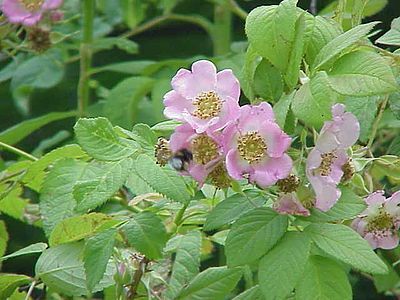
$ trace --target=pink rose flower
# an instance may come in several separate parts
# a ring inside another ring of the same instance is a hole
[[[191,153],[192,157],[186,169],[182,170],[182,174],[191,176],[201,185],[203,184],[207,176],[217,164],[217,163],[223,159],[222,149],[218,141],[219,139],[216,134],[204,133],[197,133],[189,124],[185,123],[176,127],[175,131],[171,136],[169,144],[172,153],[177,153],[183,150]]]
[[[387,198],[383,197],[384,191],[378,191],[371,194],[366,198],[364,200],[368,205],[364,212],[357,218],[353,221],[351,225],[362,237],[368,241],[373,249],[377,248],[390,249],[397,247],[399,243],[399,239],[397,231],[400,227],[400,207],[397,206],[400,202],[400,191],[394,193],[391,197]]]
[[[327,211],[340,199],[341,191],[336,187],[343,175],[342,167],[349,162],[349,158],[345,150],[352,146],[357,140],[359,136],[360,128],[358,121],[354,115],[348,112],[344,112],[345,106],[342,104],[335,104],[332,108],[333,121],[325,122],[323,127],[317,140],[315,148],[309,154],[306,164],[306,174],[316,194],[316,202],[315,207],[323,211]]]
[[[240,179],[247,175],[250,182],[255,183],[261,186],[269,186],[274,184],[278,179],[282,179],[288,176],[292,167],[292,160],[285,152],[288,148],[291,142],[291,138],[283,132],[275,122],[275,117],[271,106],[268,103],[264,102],[257,106],[251,106],[247,105],[240,108],[240,115],[237,121],[228,125],[224,130],[222,139],[224,150],[226,154],[226,165],[228,173],[233,179]]]
[[[216,68],[210,61],[203,60],[195,62],[192,66],[192,71],[184,69],[180,69],[174,77],[171,82],[173,89],[164,96],[164,104],[166,107],[163,114],[168,118],[187,122],[199,133],[205,132],[206,130],[213,131],[221,129],[231,122],[237,119],[239,114],[239,106],[238,102],[240,94],[240,89],[238,80],[229,69],[217,73]]]
[[[25,26],[33,26],[41,20],[42,16],[45,11],[55,9],[61,6],[63,0],[4,0],[1,6],[2,13],[7,16],[10,23],[14,23],[21,24]]]
[[[298,198],[296,193],[294,192],[290,192],[292,193],[284,193],[279,196],[273,207],[275,211],[279,213],[280,214],[290,214],[308,216],[310,215],[310,211],[306,208],[303,205]]]

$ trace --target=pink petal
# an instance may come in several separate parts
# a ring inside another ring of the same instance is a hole
[[[267,148],[267,152],[270,157],[279,157],[287,150],[291,143],[291,138],[287,134],[283,132],[277,124],[269,121],[265,121],[260,124],[261,125],[259,131],[262,137],[266,140]]]
[[[376,239],[374,234],[369,232],[365,234],[364,238],[370,245],[372,249],[376,249],[378,246],[378,240]]]
[[[228,173],[232,178],[237,179],[241,179],[243,178],[242,174],[248,174],[251,170],[251,168],[249,164],[241,158],[237,151],[238,150],[232,149],[227,153],[226,158],[226,168]]]
[[[176,120],[180,121],[184,121],[183,115],[182,115],[184,110],[187,109],[192,106],[190,101],[183,97],[175,91],[173,90],[165,94],[163,104],[164,102],[165,107],[164,112],[165,117]]]
[[[356,231],[362,236],[364,236],[365,232],[365,229],[368,224],[368,222],[364,219],[366,218],[357,218],[353,220],[351,224],[351,227]]]
[[[43,10],[50,10],[59,8],[62,5],[63,1],[64,0],[45,0],[45,1],[42,7]]]
[[[337,136],[338,136],[338,140],[340,141],[340,147],[343,148],[347,148],[351,146],[358,140],[360,132],[360,126],[358,121],[356,117],[352,114],[348,112],[343,115],[342,123],[340,125],[340,129]]]
[[[331,109],[332,113],[332,116],[335,117],[340,117],[344,114],[345,110],[345,105],[338,103],[334,105],[333,105]]]
[[[377,247],[384,249],[392,249],[398,246],[399,242],[399,238],[396,232],[388,231],[386,232],[387,236],[385,237],[384,237],[377,239]]]
[[[335,184],[327,184],[317,179],[317,180],[310,181],[314,190],[316,194],[316,200],[315,207],[320,210],[323,211],[327,211],[334,206],[340,197],[341,193],[340,189],[337,188]]]
[[[217,93],[221,98],[231,97],[237,104],[240,96],[240,88],[238,79],[234,76],[233,72],[229,69],[226,69],[222,71],[217,73]]]
[[[275,202],[273,207],[278,213],[283,214],[291,214],[307,216],[311,214],[310,213],[308,209],[304,208],[304,207],[298,199],[295,193],[287,193],[289,194],[284,194],[278,197],[277,201]]]
[[[238,126],[236,123],[231,123],[223,130],[222,135],[222,146],[225,153],[229,152],[229,150],[238,148],[237,147],[237,139],[239,135]]]
[[[315,148],[311,150],[307,158],[306,165],[307,177],[312,175],[311,173],[313,169],[315,169],[319,167],[322,161],[321,154],[322,153]]]
[[[396,191],[390,198],[389,197],[386,201],[384,205],[387,212],[394,216],[400,216],[400,207],[398,206],[400,202],[400,191]]]
[[[331,122],[326,122],[321,130],[320,134],[318,137],[315,148],[317,148],[320,152],[325,153],[331,152],[338,148],[340,144],[340,143],[336,136],[337,128],[334,123],[330,121]]]
[[[186,98],[193,99],[201,93],[203,92],[216,91],[216,82],[217,78],[215,65],[209,61],[205,60],[195,62],[192,66],[192,72],[185,69],[180,69],[177,73],[172,80],[171,84],[174,90]]]
[[[4,0],[2,4],[1,5],[1,9],[4,14],[8,17],[10,23],[21,23],[32,14],[24,8],[17,0]]]
[[[223,104],[220,115],[217,118],[215,123],[213,125],[211,122],[206,125],[210,128],[205,130],[214,131],[220,130],[229,124],[235,121],[239,118],[240,114],[240,108],[237,101],[230,97],[227,97]]]
[[[192,138],[195,134],[195,132],[189,124],[183,124],[176,127],[175,132],[171,135],[169,145],[173,153],[174,152],[184,149],[189,149],[190,151],[190,142]]]
[[[386,199],[383,195],[384,193],[384,191],[383,190],[379,190],[375,192],[370,194],[367,198],[364,198],[364,201],[369,205],[380,205],[384,203]]]
[[[333,162],[331,168],[331,173],[327,176],[334,182],[337,184],[339,183],[344,173],[342,169],[342,166],[347,163],[349,158],[348,159],[347,153],[343,150],[337,150],[336,152],[337,158],[333,160]]]
[[[209,172],[206,169],[203,165],[198,165],[191,162],[189,166],[188,171],[190,175],[193,179],[199,183],[200,187],[203,185]]]
[[[257,164],[253,164],[254,173],[250,175],[250,181],[256,183],[261,186],[269,186],[275,184],[278,179],[282,179],[287,177],[290,173],[292,168],[292,160],[287,154],[283,154],[281,157],[275,158],[267,158]]]

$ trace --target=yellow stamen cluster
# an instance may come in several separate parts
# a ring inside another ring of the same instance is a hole
[[[384,210],[384,208],[380,208],[377,214],[373,216],[368,217],[368,224],[365,229],[368,232],[380,231],[389,230],[393,228],[394,226],[394,217]]]
[[[345,183],[351,180],[355,173],[355,169],[353,164],[350,158],[347,163],[346,163],[342,166],[343,176],[341,180],[342,183]]]
[[[169,143],[167,139],[163,138],[159,138],[157,143],[154,147],[155,151],[156,163],[160,165],[161,166],[165,166],[167,163],[172,154],[172,152],[169,146]]]
[[[293,192],[298,188],[300,184],[300,180],[299,179],[296,175],[292,174],[289,175],[289,176],[283,179],[279,179],[276,184],[281,192],[285,193],[289,193]]]
[[[321,154],[322,161],[319,167],[319,169],[321,176],[327,176],[331,173],[332,169],[332,166],[331,168],[334,159],[338,157],[337,156],[334,152],[328,152],[330,153],[325,153]]]
[[[192,150],[193,154],[193,158],[196,164],[204,165],[211,161],[219,156],[218,147],[218,145],[212,138],[205,134],[200,134],[191,141]]]
[[[245,160],[249,162],[250,164],[259,162],[263,158],[266,156],[267,145],[265,141],[261,135],[257,132],[247,132],[239,137],[237,141],[238,145],[237,148],[241,157]]]
[[[18,0],[21,5],[26,9],[31,12],[33,12],[37,10],[42,7],[43,3],[44,5],[44,0]]]
[[[208,175],[211,180],[212,184],[216,187],[220,189],[227,188],[231,187],[231,179],[227,173],[226,169],[223,163],[221,163],[213,169]]]
[[[193,112],[193,116],[197,117],[204,120],[214,117],[218,116],[221,111],[222,107],[222,102],[220,98],[217,94],[217,93],[213,91],[208,91],[210,92],[204,92],[199,94],[192,103],[193,105],[197,106],[196,110]]]

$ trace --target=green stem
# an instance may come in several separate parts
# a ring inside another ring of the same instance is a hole
[[[372,145],[376,135],[379,125],[381,119],[384,111],[388,102],[389,96],[390,95],[386,95],[382,102],[377,116],[375,120],[372,128],[370,137],[368,143],[366,147],[370,149]]]
[[[228,0],[220,0],[216,1],[214,9],[214,17],[213,40],[214,49],[213,51],[215,56],[222,55],[228,53],[230,49],[231,39],[232,16],[231,7],[229,4]]]
[[[254,285],[253,274],[249,265],[245,265],[244,267],[244,271],[243,275],[244,275],[245,286],[246,290],[252,288]]]
[[[177,227],[178,228],[181,224],[183,220],[183,216],[188,206],[188,204],[184,204],[183,206],[178,212],[175,218],[174,222]]]
[[[248,13],[244,10],[237,4],[235,0],[228,0],[228,3],[231,9],[231,11],[241,18],[245,20],[247,17]]]
[[[83,0],[83,12],[82,39],[80,49],[80,76],[78,86],[78,108],[79,116],[82,117],[86,115],[89,102],[89,87],[91,62],[92,58],[91,45],[93,38],[93,24],[94,16],[95,0]]]
[[[356,43],[360,44],[359,45],[371,48],[385,55],[392,57],[396,59],[400,59],[400,55],[398,54],[393,53],[389,51],[385,50],[381,48],[365,42],[360,41]]]
[[[339,2],[336,11],[333,13],[335,13],[334,17],[340,26],[342,26],[343,16],[344,12],[345,14],[346,2],[348,1],[344,0],[339,0]]]
[[[39,159],[34,156],[24,151],[7,144],[2,142],[0,142],[0,147],[4,148],[5,149],[22,157],[24,157],[28,159],[33,161],[37,161]]]

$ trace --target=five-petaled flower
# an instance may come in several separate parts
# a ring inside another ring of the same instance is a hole
[[[368,205],[364,212],[357,218],[353,221],[351,225],[362,237],[368,241],[373,249],[377,248],[390,249],[397,247],[399,243],[399,237],[397,232],[400,227],[400,207],[397,206],[400,202],[400,191],[394,193],[391,197],[387,198],[383,197],[384,191],[378,191],[371,194],[366,198],[364,200]]]
[[[164,105],[166,106],[164,113],[167,118],[186,122],[199,133],[207,131],[213,131],[221,129],[231,122],[236,120],[239,115],[239,106],[238,102],[240,94],[240,89],[238,80],[229,69],[224,70],[217,73],[216,68],[210,61],[202,60],[193,63],[191,71],[184,69],[180,69],[174,77],[171,83],[173,90],[167,93],[164,97]]]
[[[239,179],[248,174],[249,182],[256,183],[262,187],[273,185],[277,180],[282,179],[288,176],[292,168],[292,160],[285,152],[288,148],[291,142],[291,138],[281,130],[275,122],[275,117],[271,106],[268,103],[264,102],[256,106],[245,105],[240,108],[240,115],[237,121],[230,124],[225,128],[222,139],[224,150],[226,154],[226,164],[227,170],[230,176],[235,179]]]
[[[338,200],[341,194],[340,189],[337,188],[337,185],[341,180],[344,174],[343,169],[350,161],[345,149],[352,146],[357,140],[359,136],[360,128],[358,121],[353,114],[344,111],[345,108],[343,104],[335,104],[332,108],[333,121],[325,122],[318,138],[314,149],[309,154],[306,165],[306,174],[315,192],[316,196],[315,207],[323,211],[329,210]]]
[[[4,0],[1,6],[1,11],[7,16],[10,23],[14,23],[21,24],[25,26],[33,26],[41,20],[42,16],[45,11],[50,10],[56,9],[61,6],[63,0]]]

